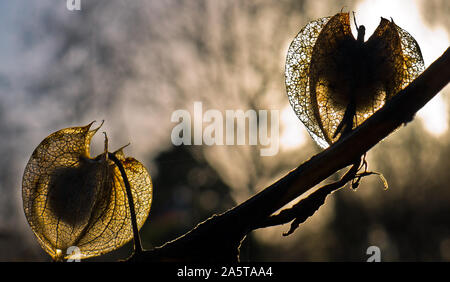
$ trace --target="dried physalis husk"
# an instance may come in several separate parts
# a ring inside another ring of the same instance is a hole
[[[387,100],[404,88],[424,70],[424,63],[419,46],[412,36],[393,22],[383,18],[374,33],[368,40],[364,41],[364,26],[357,26],[358,32],[358,39],[354,38],[351,31],[348,13],[339,13],[334,16],[318,19],[307,24],[298,34],[292,42],[289,48],[286,60],[285,79],[289,101],[295,112],[317,144],[323,148],[327,147],[359,125],[384,105]]]
[[[86,258],[100,255],[118,248],[133,238],[130,210],[124,182],[118,167],[108,158],[107,143],[105,139],[105,152],[95,158],[90,157],[90,141],[98,129],[90,130],[92,123],[86,126],[62,129],[52,134],[43,140],[34,151],[25,169],[22,192],[25,215],[33,231],[44,250],[55,260],[61,260],[70,258],[70,251],[74,246],[78,248],[80,258]],[[152,199],[152,184],[150,176],[145,167],[138,161],[133,158],[124,156],[122,148],[113,153],[123,166],[130,184],[138,228],[142,227],[149,213]]]

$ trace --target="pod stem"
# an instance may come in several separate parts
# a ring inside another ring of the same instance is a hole
[[[134,203],[130,186],[129,181],[124,168],[122,164],[119,159],[118,160],[114,153],[112,153],[108,152],[107,154],[109,159],[112,160],[119,169],[120,172],[125,185],[128,200],[130,211],[133,234],[134,244],[135,253],[141,253],[142,251],[141,238],[140,240],[139,230],[137,225],[137,221],[136,216]]]

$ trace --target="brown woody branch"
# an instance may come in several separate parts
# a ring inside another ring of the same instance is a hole
[[[247,233],[251,231],[282,207],[307,191],[337,171],[354,163],[366,152],[400,126],[411,121],[416,113],[444,87],[450,82],[450,48],[407,87],[387,102],[385,106],[368,119],[351,133],[327,149],[316,155],[262,191],[238,206],[220,215],[215,215],[179,238],[154,249],[133,255],[127,261],[237,261],[240,243]]]

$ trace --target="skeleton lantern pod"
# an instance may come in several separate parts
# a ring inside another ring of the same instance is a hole
[[[334,16],[322,18],[308,23],[298,34],[290,45],[286,59],[285,80],[289,101],[296,114],[306,127],[309,133],[319,146],[325,148],[353,130],[384,105],[387,100],[404,88],[420,74],[424,68],[423,58],[418,44],[410,34],[398,26],[394,22],[383,18],[372,36],[364,41],[365,26],[359,26],[355,23],[358,33],[356,40],[351,33],[349,13],[339,13]]]

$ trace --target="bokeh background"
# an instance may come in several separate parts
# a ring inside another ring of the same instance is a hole
[[[49,134],[62,128],[87,124],[93,120],[106,121],[102,129],[109,133],[110,148],[114,149],[131,142],[124,152],[144,162],[154,180],[154,198],[150,215],[141,232],[144,247],[149,249],[176,238],[213,214],[222,212],[242,202],[320,151],[311,139],[289,105],[284,86],[284,64],[288,46],[299,30],[311,20],[335,14],[341,10],[356,12],[358,23],[366,26],[367,38],[377,26],[381,16],[390,18],[413,35],[420,45],[427,66],[444,52],[450,41],[450,2],[445,0],[384,0],[336,1],[298,0],[224,0],[220,1],[190,0],[147,1],[141,0],[81,0],[82,11],[67,11],[65,1],[1,0],[0,8],[0,261],[47,261],[51,260],[37,243],[23,213],[21,194],[21,180],[24,168],[34,148]],[[346,187],[329,197],[323,207],[291,236],[282,237],[289,225],[253,231],[242,244],[241,261],[366,261],[366,248],[373,245],[380,247],[383,261],[450,261],[450,133],[448,129],[450,90],[448,86],[422,110],[413,121],[387,138],[368,153],[369,169],[383,173],[390,185],[387,191],[377,176],[365,178],[356,192]],[[173,146],[169,135],[176,124],[171,122],[171,115],[177,108],[193,112],[193,101],[203,101],[203,109],[232,110],[280,110],[280,150],[276,156],[260,157],[260,146]],[[132,246],[128,244],[115,252],[92,260],[114,260],[127,258]],[[100,134],[93,139],[92,155],[102,152],[103,138]],[[338,179],[338,173],[327,181]]]

